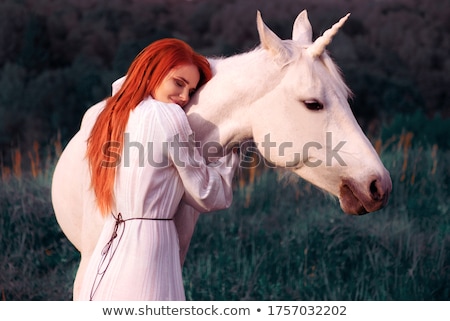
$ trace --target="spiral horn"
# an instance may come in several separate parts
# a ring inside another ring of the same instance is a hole
[[[342,27],[347,20],[350,15],[350,13],[347,14],[347,15],[342,18],[329,29],[323,33],[323,35],[316,39],[312,45],[308,48],[308,52],[314,57],[317,57],[321,55],[325,50],[326,46],[328,46],[331,42],[333,37],[337,34],[338,30]]]

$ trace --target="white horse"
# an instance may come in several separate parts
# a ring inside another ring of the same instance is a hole
[[[253,51],[223,59],[210,59],[214,76],[192,99],[187,109],[188,118],[195,135],[195,139],[201,143],[204,153],[210,146],[228,152],[235,143],[252,139],[265,159],[280,167],[288,167],[298,175],[338,198],[343,211],[352,214],[361,214],[378,210],[386,204],[391,190],[391,179],[377,154],[357,123],[348,104],[349,90],[342,79],[338,69],[324,49],[349,16],[343,18],[313,42],[311,26],[306,11],[302,11],[294,22],[292,40],[282,40],[265,25],[258,11],[257,24],[261,45]],[[93,193],[89,188],[90,182],[89,170],[85,158],[86,142],[89,132],[82,123],[80,130],[67,145],[58,162],[54,174],[52,186],[52,200],[57,220],[66,236],[81,253],[81,260],[74,286],[74,297],[76,300],[78,287],[103,225],[103,217],[92,217],[90,208],[95,205]],[[175,217],[180,244],[180,256],[183,263],[199,214],[191,207],[182,203]],[[105,104],[100,103],[88,110],[84,118],[95,117]]]

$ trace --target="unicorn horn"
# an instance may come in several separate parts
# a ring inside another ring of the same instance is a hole
[[[331,43],[332,39],[347,20],[350,15],[350,13],[347,14],[347,15],[342,18],[329,29],[325,31],[323,35],[316,39],[313,44],[309,47],[308,48],[308,52],[314,57],[319,57],[324,51],[326,47],[327,46]]]

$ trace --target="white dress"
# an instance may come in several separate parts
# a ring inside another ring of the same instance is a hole
[[[236,155],[226,156],[207,166],[196,149],[192,147],[192,133],[184,111],[177,105],[164,103],[148,98],[131,112],[127,126],[122,154],[116,175],[115,190],[115,203],[112,214],[106,218],[106,222],[86,270],[80,288],[79,300],[185,300],[180,260],[178,237],[173,218],[182,199],[201,212],[211,211],[228,207],[232,200],[232,178],[239,159]]]

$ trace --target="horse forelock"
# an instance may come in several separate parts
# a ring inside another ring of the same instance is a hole
[[[327,70],[335,88],[346,97],[349,98],[353,97],[353,93],[345,82],[342,71],[332,59],[326,50],[318,57],[314,57],[311,59],[306,58],[311,56],[306,53],[309,46],[307,46],[292,40],[288,39],[282,41],[283,45],[287,50],[288,55],[285,55],[282,60],[284,61],[280,69],[286,69],[296,62],[300,62],[308,64],[313,68],[313,64],[318,62],[322,64]],[[265,51],[260,45],[254,51],[264,52]],[[276,63],[276,61],[272,59],[272,61]]]
[[[311,57],[307,52],[309,46],[305,46],[295,41],[291,40],[283,40],[283,44],[290,54],[290,56],[285,58],[285,62],[282,66],[282,69],[287,69],[293,64],[297,62],[308,64],[311,69],[315,63],[319,63],[323,65],[328,72],[328,79],[332,80],[333,86],[337,91],[341,93],[344,97],[349,98],[353,97],[353,94],[350,88],[346,84],[341,70],[333,60],[330,56],[326,50],[318,57]]]
[[[329,55],[325,52],[321,57],[323,63],[326,67],[332,77],[336,86],[336,87],[340,88],[340,91],[348,98],[352,98],[354,94],[351,90],[347,85],[344,79],[343,74],[341,70],[335,63]]]

